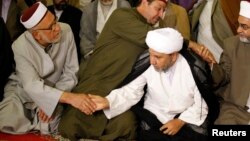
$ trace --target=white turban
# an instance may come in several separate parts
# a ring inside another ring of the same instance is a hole
[[[47,7],[40,2],[37,2],[30,7],[25,10],[20,18],[20,22],[25,26],[25,28],[29,29],[37,25],[42,19],[46,13],[47,11]]]
[[[240,15],[250,19],[250,2],[248,1],[241,1],[240,6],[240,14],[239,12]]]
[[[170,54],[176,52],[180,51],[182,49],[183,43],[183,38],[181,34],[177,31],[175,29],[169,28],[161,28],[151,31],[147,32],[146,43],[147,44],[149,48],[151,48],[156,51],[160,53]]]

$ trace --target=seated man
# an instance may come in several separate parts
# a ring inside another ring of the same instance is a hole
[[[196,69],[192,63],[194,58],[190,57],[182,50],[182,54],[178,53],[182,48],[183,44],[183,38],[179,32],[171,28],[163,28],[161,29],[157,29],[153,31],[149,31],[146,38],[146,42],[149,47],[150,61],[151,66],[142,74],[130,83],[121,88],[114,90],[105,98],[95,95],[91,95],[92,100],[97,104],[97,110],[103,110],[107,118],[111,119],[128,110],[140,100],[144,93],[144,87],[147,83],[147,91],[145,95],[143,108],[138,107],[133,110],[142,122],[143,127],[139,133],[138,140],[141,141],[149,141],[162,140],[166,141],[176,139],[181,140],[200,141],[207,140],[205,135],[206,133],[207,120],[212,121],[208,116],[212,116],[211,113],[214,114],[212,110],[218,109],[218,103],[212,93],[207,93],[206,86],[201,86],[201,82],[196,81],[199,71],[193,72]],[[217,106],[215,107],[211,106],[212,104]],[[201,79],[207,80],[203,78],[198,78]],[[219,113],[217,112],[215,116]]]
[[[250,90],[250,65],[249,61],[250,55],[250,1],[241,1],[240,6],[240,10],[238,20],[239,25],[237,31],[238,35],[229,38],[225,40],[224,45],[224,50],[221,57],[219,64],[213,64],[213,69],[212,73],[213,75],[213,79],[217,87],[226,85],[226,89],[224,93],[221,94],[223,100],[221,104],[220,114],[218,118],[215,122],[215,124],[230,125],[250,125],[250,94],[249,96]]]
[[[20,19],[21,23],[28,29],[12,44],[12,48],[16,65],[15,72],[11,74],[10,79],[5,88],[4,97],[3,101],[0,104],[0,131],[5,133],[20,134],[26,133],[32,131],[40,131],[47,134],[56,132],[58,123],[61,113],[61,105],[58,103],[66,103],[87,114],[92,113],[95,107],[93,102],[85,94],[77,94],[70,93],[71,89],[78,83],[76,75],[79,68],[76,49],[73,34],[70,28],[67,24],[57,22],[55,16],[40,2],[38,2],[26,9]],[[85,106],[86,103],[88,107]]]

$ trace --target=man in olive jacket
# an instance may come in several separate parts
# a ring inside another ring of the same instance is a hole
[[[114,11],[107,22],[97,42],[93,53],[87,63],[86,69],[79,71],[79,83],[73,91],[76,92],[93,93],[101,96],[105,96],[110,93],[110,91],[117,87],[130,72],[139,54],[148,48],[145,42],[145,38],[148,31],[153,29],[152,25],[153,25],[159,21],[166,7],[167,0],[142,0],[139,6],[135,8],[121,8]],[[59,131],[63,136],[68,138],[73,141],[83,138],[87,138],[110,141],[118,139],[132,140],[135,139],[136,121],[134,116],[130,110],[111,120],[107,119],[103,112],[96,112],[91,115],[87,115],[76,109],[70,106],[69,105],[63,114],[59,127]]]

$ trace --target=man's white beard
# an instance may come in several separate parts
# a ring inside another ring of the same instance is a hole
[[[250,39],[249,39],[245,37],[240,37],[240,41],[246,43],[250,43]]]
[[[42,35],[43,40],[47,42],[48,43],[56,43],[60,41],[61,37],[61,32],[60,32],[57,38],[53,40],[49,40],[45,34],[44,33],[40,33],[41,37]]]

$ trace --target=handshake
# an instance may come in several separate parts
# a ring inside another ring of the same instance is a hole
[[[71,106],[73,106],[80,110],[82,112],[86,114],[87,115],[91,115],[95,112],[101,110],[109,108],[109,103],[108,99],[107,99],[104,97],[96,95],[88,94],[80,94],[78,98],[80,99],[75,99],[78,101],[76,102]]]

